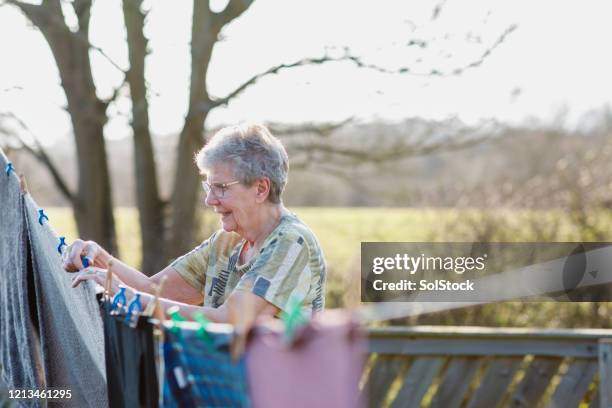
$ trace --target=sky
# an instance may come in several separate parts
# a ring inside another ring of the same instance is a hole
[[[411,117],[441,120],[455,117],[470,125],[490,119],[516,124],[536,120],[548,123],[564,112],[568,124],[578,124],[587,113],[612,103],[612,57],[609,52],[612,25],[608,22],[612,5],[609,1],[445,0],[436,19],[432,19],[435,1],[256,0],[249,10],[222,31],[222,40],[215,46],[207,84],[212,96],[224,96],[255,74],[275,65],[328,54],[338,55],[345,46],[365,61],[391,70],[408,66],[412,72],[428,73],[432,68],[446,73],[479,59],[510,25],[518,27],[480,65],[457,76],[434,77],[415,74],[387,74],[354,66],[347,62],[292,69],[261,80],[223,108],[216,109],[209,118],[208,126],[246,121],[307,122],[339,121],[351,117],[361,120],[400,120]],[[72,133],[58,74],[44,37],[13,6],[0,6],[0,113],[10,112],[20,117],[45,144],[64,140]],[[147,1],[148,16],[144,34],[150,39],[151,52],[147,59],[146,75],[149,83],[151,128],[156,135],[179,133],[187,106],[191,1]],[[128,65],[120,0],[96,1],[92,12],[91,42],[124,70]],[[107,97],[122,80],[122,73],[101,54],[92,50],[91,55],[98,96]],[[126,91],[110,108],[106,136],[112,139],[130,136],[129,119],[130,106]],[[64,7],[69,24],[75,20],[66,1]],[[427,41],[427,47],[409,46],[411,41]],[[215,0],[210,7],[223,9],[225,1]]]

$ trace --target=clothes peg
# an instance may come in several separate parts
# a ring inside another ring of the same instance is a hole
[[[164,285],[167,279],[167,276],[163,276],[160,281],[158,285],[154,285],[154,290],[153,292],[154,296],[152,300],[148,304],[143,314],[147,316],[153,316],[159,308],[159,299]]]
[[[131,322],[132,320],[132,315],[134,311],[134,309],[137,309],[137,313],[143,312],[142,311],[142,305],[140,301],[141,294],[140,293],[136,293],[134,299],[130,302],[125,320],[127,322]]]
[[[20,189],[23,194],[27,194],[28,193],[28,189],[26,179],[24,174],[22,173],[20,174],[19,175],[20,185]]]
[[[233,362],[238,361],[240,357],[245,351],[246,347],[247,331],[239,327],[235,326],[234,338],[230,346],[230,355]]]
[[[111,307],[111,314],[119,305],[121,301],[122,308],[123,307],[127,305],[127,300],[125,292],[126,292],[126,287],[120,287],[120,289],[113,299],[113,301]],[[119,311],[115,312],[119,314]]]
[[[81,255],[81,258],[80,256],[83,266],[83,268],[86,268],[90,266],[90,262],[88,257]]]
[[[5,168],[5,172],[7,176],[9,176],[11,172],[15,172],[14,167],[12,162],[8,162]]]
[[[168,314],[171,320],[172,324],[171,330],[176,333],[178,332],[179,328],[176,324],[182,322],[186,321],[186,319],[181,315],[179,311],[181,309],[177,306],[171,306],[167,311]]]
[[[303,316],[301,308],[301,302],[297,298],[293,297],[289,301],[288,309],[287,312],[281,312],[281,319],[284,324],[284,329],[285,339],[288,344],[290,344],[293,342],[296,330],[301,326],[306,323],[307,319]]]
[[[62,236],[58,238],[60,240],[59,244],[57,248],[58,253],[61,255],[62,253],[62,248],[68,245],[66,243],[65,241],[66,237]]]
[[[49,219],[45,213],[44,214],[44,209],[39,209],[38,212],[39,216],[38,221],[41,226],[43,225],[43,220],[49,221]]]
[[[104,289],[104,294],[106,298],[110,300],[110,295],[112,287],[112,279],[113,271],[112,273],[113,264],[113,260],[111,259],[108,263],[108,267],[106,279]]]
[[[200,326],[197,331],[197,335],[202,339],[207,346],[211,348],[214,347],[214,342],[209,333],[208,332],[208,327],[210,322],[201,312],[197,312],[193,314],[194,320],[199,323]]]

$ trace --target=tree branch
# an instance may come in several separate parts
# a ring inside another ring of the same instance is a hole
[[[4,4],[10,4],[15,6],[19,8],[29,19],[33,21],[42,22],[45,16],[45,12],[43,4],[37,5],[28,3],[24,3],[20,1],[16,0],[4,0],[7,2]]]
[[[101,48],[92,44],[87,40],[86,40],[90,49],[96,51],[104,58],[114,67],[119,71],[125,75],[126,74],[126,70],[119,66],[119,64],[117,63],[108,56]]]
[[[364,63],[360,58],[354,56],[348,55],[348,50],[345,59],[348,59],[355,63],[358,67],[371,69],[386,74],[409,74],[417,76],[437,76],[442,77],[457,76],[469,69],[479,67],[494,50],[506,40],[508,36],[518,28],[517,24],[512,24],[504,30],[493,44],[482,53],[480,57],[464,66],[456,68],[446,72],[436,69],[432,69],[429,71],[414,71],[407,67],[402,67],[395,69],[389,69],[373,64]],[[415,45],[422,46],[426,43],[415,40],[407,44],[410,45]]]
[[[321,124],[311,123],[307,123],[296,125],[289,125],[278,123],[270,122],[266,124],[271,133],[282,138],[294,136],[301,136],[305,134],[314,134],[320,137],[328,137],[341,128],[353,122],[354,118],[350,117],[340,122],[334,123],[325,123]]]
[[[6,4],[10,4],[19,8],[41,31],[49,28],[51,24],[62,30],[69,31],[64,18],[61,8],[61,4],[56,0],[45,0],[39,5],[26,3],[16,0],[5,0]],[[78,40],[88,45],[89,48],[97,52],[104,58],[114,67],[125,75],[126,71],[109,56],[101,48],[90,43],[88,38],[90,14],[92,5],[91,0],[75,0],[73,6],[79,22],[79,31],[75,33],[71,31],[71,35]]]
[[[75,201],[75,197],[68,187],[67,184],[52,161],[37,137],[32,132],[26,124],[22,120],[12,113],[0,113],[0,117],[9,118],[17,122],[20,127],[30,134],[34,141],[35,147],[30,146],[17,132],[9,132],[4,129],[0,129],[5,134],[12,136],[18,140],[26,151],[39,161],[46,166],[50,173],[53,180],[60,191],[69,202],[74,203]]]
[[[439,16],[446,2],[446,0],[442,0],[437,3],[432,12],[431,21],[432,21],[436,20]]]
[[[224,26],[240,16],[250,7],[254,0],[230,0],[227,6],[222,12],[218,13],[213,13],[214,19],[214,23],[217,34]]]
[[[346,56],[340,57],[333,57],[325,55],[325,56],[318,58],[306,58],[292,63],[284,64],[280,64],[255,75],[236,88],[236,89],[223,98],[214,99],[210,102],[211,106],[201,106],[202,110],[211,109],[215,107],[227,104],[232,99],[244,91],[245,89],[254,84],[260,79],[266,76],[278,73],[283,70],[303,66],[314,65],[318,65],[333,61],[344,61],[352,59]]]
[[[79,28],[79,32],[86,36],[88,39],[89,28],[89,24],[91,13],[92,0],[75,0],[72,4],[73,8],[78,20]]]
[[[295,62],[279,64],[253,76],[235,89],[226,96],[221,98],[211,98],[211,102],[207,102],[201,109],[207,111],[215,107],[225,105],[232,99],[265,76],[276,74],[283,70],[302,66],[319,65],[329,62],[334,62],[349,61],[354,63],[357,67],[370,69],[379,72],[387,74],[408,74],[418,76],[454,76],[459,75],[468,69],[480,66],[484,61],[517,27],[517,25],[511,25],[504,31],[491,47],[487,48],[479,58],[462,67],[456,68],[448,72],[433,69],[427,72],[421,72],[413,71],[407,67],[402,67],[395,69],[390,69],[374,64],[364,62],[360,57],[350,54],[349,50],[345,48],[345,54],[341,56],[337,57],[330,56],[326,54],[322,57],[318,58],[305,58]]]
[[[519,27],[515,23],[506,29],[491,46],[484,51],[480,58],[474,61],[466,66],[462,69],[457,69],[453,71],[453,75],[457,75],[461,74],[464,70],[477,67],[481,65],[484,61],[493,51],[497,47],[504,42],[509,35]]]
[[[106,105],[107,107],[118,98],[119,94],[126,84],[128,83],[127,74],[124,74],[124,77],[122,82],[116,87],[111,95],[107,98],[103,100],[102,99],[102,103]]]
[[[295,153],[305,153],[311,157],[308,161],[312,163],[318,161],[327,163],[334,162],[339,165],[350,166],[365,164],[378,164],[390,161],[407,159],[412,157],[429,155],[434,153],[454,151],[471,147],[494,138],[493,133],[480,136],[468,136],[456,141],[450,143],[448,138],[432,143],[427,143],[423,140],[417,142],[406,144],[395,144],[387,148],[363,147],[359,148],[344,146],[339,146],[333,143],[312,142],[292,145],[288,145],[287,148]],[[319,155],[320,160],[313,159],[315,155]]]

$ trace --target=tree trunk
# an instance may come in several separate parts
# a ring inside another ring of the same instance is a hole
[[[147,52],[147,41],[143,32],[145,17],[141,10],[142,0],[123,0],[123,6],[124,20],[126,25],[130,68],[127,74],[127,80],[129,84],[132,103],[132,125],[134,141],[134,158],[136,186],[136,196],[139,215],[143,258],[141,267],[144,273],[151,275],[162,269],[167,263],[164,238],[164,223],[163,204],[159,196],[157,174],[152,140],[149,128],[148,103],[146,94],[145,71],[145,59]]]
[[[199,175],[193,159],[194,155],[204,144],[205,140],[203,136],[204,118],[198,121],[189,121],[181,133],[179,144],[178,158],[172,200],[172,227],[169,245],[171,257],[176,257],[190,250],[194,245],[196,225],[196,206],[199,189],[198,185]]]
[[[172,211],[172,226],[169,245],[171,256],[175,257],[191,249],[194,244],[195,229],[199,226],[195,225],[195,215],[197,198],[199,190],[198,185],[199,175],[193,159],[195,154],[204,144],[204,124],[211,105],[206,86],[206,74],[218,32],[207,2],[194,0],[192,28],[190,97],[188,113],[179,140],[177,162],[174,184],[174,189],[171,201]]]
[[[30,19],[42,32],[50,47],[59,71],[62,86],[66,95],[68,103],[67,107],[73,126],[76,144],[78,167],[78,191],[72,204],[80,236],[84,239],[94,240],[116,255],[118,250],[117,246],[113,213],[110,182],[103,129],[107,120],[106,111],[106,104],[98,99],[92,76],[89,55],[88,28],[90,3],[78,2],[84,7],[79,15],[79,32],[72,33],[65,24],[59,1],[47,0],[41,6],[45,9],[37,9],[37,13],[27,14]]]

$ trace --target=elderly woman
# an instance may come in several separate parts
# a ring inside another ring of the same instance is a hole
[[[190,252],[178,258],[156,275],[150,277],[114,258],[95,242],[76,240],[64,253],[64,269],[70,272],[82,271],[73,279],[73,287],[86,280],[94,280],[103,286],[109,263],[113,259],[113,293],[121,285],[125,285],[128,299],[139,292],[145,303],[151,300],[152,284],[158,284],[163,277],[167,277],[161,293],[161,306],[165,309],[178,304],[189,317],[197,310],[214,322],[229,322],[232,305],[248,305],[251,315],[276,315],[287,308],[291,302],[301,302],[302,310],[310,314],[323,309],[326,276],[324,258],[319,244],[313,232],[283,205],[281,196],[287,180],[288,170],[288,156],[280,141],[262,125],[244,125],[224,128],[214,135],[208,144],[196,155],[196,162],[205,180],[202,185],[206,193],[205,203],[219,215],[222,227]],[[93,267],[83,269],[81,256],[88,258]]]

